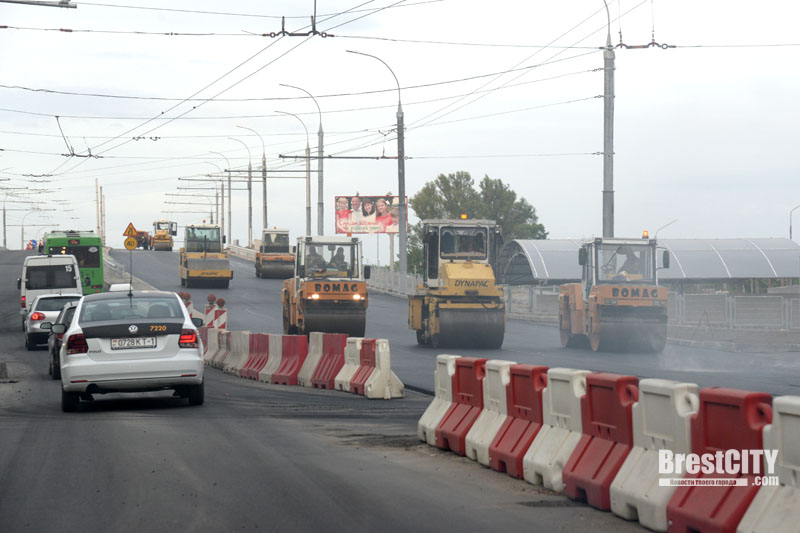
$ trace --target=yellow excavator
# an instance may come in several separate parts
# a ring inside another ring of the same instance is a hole
[[[502,291],[497,282],[496,267],[499,251],[503,243],[501,227],[493,220],[465,219],[423,221],[424,269],[423,283],[418,286],[416,294],[409,296],[409,329],[415,330],[418,343],[435,347],[474,347],[497,348],[502,346],[505,329],[505,307]]]
[[[588,344],[593,351],[634,351],[661,352],[666,344],[668,289],[658,285],[657,244],[645,231],[642,239],[597,238],[579,248],[578,262],[582,267],[582,282],[561,285],[559,296],[559,323],[561,344],[565,347],[577,347]],[[669,252],[663,249],[661,268],[669,268]]]
[[[202,224],[185,226],[185,235],[184,246],[180,250],[180,264],[179,271],[182,285],[188,287],[209,287],[228,288],[233,275],[228,255],[223,246],[225,239],[221,234],[219,225]]]
[[[174,242],[172,237],[177,235],[177,223],[165,220],[161,220],[153,222],[153,232],[150,238],[150,249],[157,251],[172,251]]]
[[[290,248],[289,239],[289,230],[283,229],[263,229],[261,243],[259,250],[256,254],[255,269],[257,278],[273,278],[284,279],[291,278],[294,272],[295,254]]]

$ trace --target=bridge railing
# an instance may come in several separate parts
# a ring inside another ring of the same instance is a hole
[[[370,266],[371,272],[370,278],[367,282],[368,288],[389,294],[401,297],[405,297],[416,292],[417,284],[422,283],[422,277],[417,275],[412,274],[402,275],[397,271],[392,272],[388,267]]]
[[[228,245],[228,250],[230,255],[251,261],[255,261],[257,250],[239,246],[235,244]]]

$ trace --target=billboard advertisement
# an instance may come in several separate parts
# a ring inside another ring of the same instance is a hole
[[[383,195],[379,196],[335,196],[336,233],[368,234],[389,233],[399,233],[399,197]],[[408,202],[406,198],[406,226],[408,226],[407,206]]]

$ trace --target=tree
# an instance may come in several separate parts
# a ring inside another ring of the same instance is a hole
[[[483,218],[497,221],[502,228],[505,242],[515,239],[544,239],[548,237],[543,224],[539,223],[535,208],[523,197],[517,199],[517,194],[499,179],[493,179],[485,176],[479,185],[479,191],[474,188],[474,181],[468,172],[459,171],[454,174],[441,174],[434,180],[425,184],[410,200],[410,205],[420,220],[440,218],[460,218],[460,214],[466,214],[470,218]],[[422,224],[418,223],[410,229],[408,245],[408,264],[411,269],[420,272],[422,268]]]

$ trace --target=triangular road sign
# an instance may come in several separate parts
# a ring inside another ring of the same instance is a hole
[[[132,223],[129,223],[124,233],[123,232],[123,236],[128,237],[136,237],[137,235],[137,231],[133,225]]]

